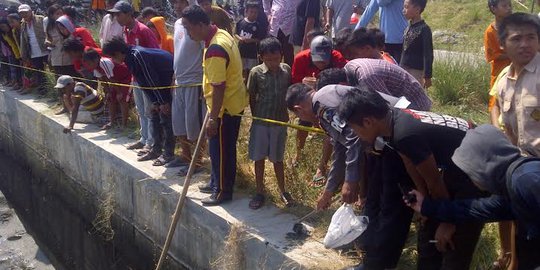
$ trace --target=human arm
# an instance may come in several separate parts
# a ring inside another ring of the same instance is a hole
[[[431,86],[432,70],[434,56],[433,49],[432,33],[429,27],[426,26],[423,32],[422,38],[424,54],[423,52],[424,80],[424,88],[428,88]]]
[[[77,38],[81,38],[80,39],[83,44],[83,45],[94,48],[99,48],[99,47],[95,42],[91,34],[87,29],[83,28],[77,28],[74,34]]]
[[[327,4],[326,5],[327,9],[325,14],[326,18],[326,23],[324,28],[327,32],[328,31],[331,29],[333,21],[334,11],[332,7],[333,1],[334,0],[328,0]]]
[[[252,69],[248,75],[247,84],[246,84],[249,96],[249,102],[251,113],[254,117],[256,115],[255,106],[257,98],[258,89],[257,84],[257,77],[256,73],[254,69]]]
[[[306,77],[305,70],[309,64],[308,59],[302,55],[299,54],[295,56],[291,70],[292,81],[293,85],[295,83],[301,83],[304,77]],[[311,75],[306,75],[309,76]]]
[[[490,222],[516,219],[512,211],[511,204],[507,197],[496,195],[484,198],[451,201],[449,200],[432,200],[423,196],[419,191],[414,190],[409,194],[414,194],[417,199],[415,203],[406,202],[407,205],[423,216],[436,219],[443,222],[460,223],[473,221]]]
[[[496,61],[504,60],[508,59],[507,55],[505,53],[500,47],[498,39],[497,32],[493,30],[491,30],[492,26],[490,25],[484,34],[484,39],[485,53],[486,61],[489,63]]]
[[[490,113],[490,117],[491,123],[492,125],[498,128],[500,128],[499,121],[500,113],[500,109],[499,105],[497,101],[495,101],[489,112]],[[495,98],[496,100],[496,96],[491,98]]]
[[[331,141],[333,148],[332,160],[326,183],[325,190],[321,194],[317,202],[317,209],[322,210],[327,209],[330,205],[331,199],[333,195],[344,182],[345,176],[345,172],[346,148],[332,139]]]
[[[305,13],[306,21],[304,32],[304,35],[302,45],[302,50],[308,49],[310,45],[308,39],[307,34],[312,30],[315,28],[315,19],[319,17],[320,15],[320,1],[318,0],[308,0]]]
[[[224,48],[217,44],[212,44],[207,50],[205,54],[205,66],[204,70],[206,77],[212,88],[210,110],[208,111],[209,115],[209,120],[206,129],[207,135],[211,137],[217,134],[217,130],[218,118],[222,117],[221,113],[222,113],[223,100],[225,95],[226,85],[226,74],[228,54]]]
[[[377,1],[378,0],[371,0],[370,2],[364,11],[358,23],[355,28],[356,29],[360,28],[361,27],[367,27],[367,26],[379,9],[379,5]]]
[[[71,116],[69,125],[63,129],[63,133],[69,133],[74,127],[74,125],[78,116],[79,106],[80,108],[81,97],[77,95],[72,95],[71,99],[72,101],[73,107],[71,112]]]

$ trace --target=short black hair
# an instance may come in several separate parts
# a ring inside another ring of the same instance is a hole
[[[93,61],[100,60],[101,58],[100,54],[94,49],[92,48],[93,49],[89,49],[83,53],[83,60],[86,61]]]
[[[206,2],[210,2],[212,5],[212,0],[197,0],[197,3],[200,4]]]
[[[112,56],[116,54],[117,53],[127,54],[128,49],[129,51],[129,47],[126,43],[123,37],[114,37],[114,38],[104,44],[102,51],[104,55]]]
[[[21,20],[21,18],[19,14],[17,13],[9,13],[7,17],[8,19],[17,20],[20,22]]]
[[[267,53],[273,53],[278,52],[282,53],[282,47],[280,42],[277,38],[273,37],[269,37],[260,41],[258,47],[258,52],[261,56]]]
[[[411,4],[415,6],[420,8],[420,13],[422,13],[425,9],[427,4],[427,0],[409,0]]]
[[[325,35],[324,31],[320,28],[315,28],[311,30],[306,34],[306,36],[308,39],[312,39],[318,36]]]
[[[63,43],[62,50],[65,52],[84,52],[84,48],[85,48],[84,44],[82,42],[75,38],[67,38]]]
[[[152,7],[145,7],[141,12],[140,16],[141,15],[144,19],[144,17],[155,16],[159,16],[159,12]]]
[[[378,28],[370,28],[369,27],[368,32],[372,37],[371,38],[375,40],[377,47],[382,50],[383,49],[385,48],[385,33]]]
[[[66,6],[62,8],[62,9],[65,15],[67,15],[73,21],[78,19],[78,13],[75,7],[73,6]]]
[[[346,43],[346,47],[356,47],[358,48],[366,46],[370,46],[374,48],[380,47],[378,46],[378,42],[379,43],[374,31],[370,31],[366,28],[362,27],[359,28],[353,31]]]
[[[488,7],[491,13],[493,13],[492,8],[494,8],[498,5],[501,0],[488,0]]]
[[[380,119],[385,118],[390,109],[388,102],[380,95],[375,91],[370,90],[365,86],[357,86],[354,90],[348,91],[343,97],[338,109],[338,117],[342,120],[362,126],[364,118],[373,117]]]
[[[309,92],[313,90],[311,87],[305,84],[301,83],[296,83],[288,87],[288,89],[286,95],[286,100],[287,108],[292,111],[294,110],[294,106],[298,105],[303,101],[309,96]]]
[[[525,25],[533,27],[536,31],[538,37],[540,40],[540,18],[536,15],[526,13],[519,12],[511,14],[503,19],[499,26],[498,33],[500,45],[504,45],[505,40],[508,36],[508,28],[511,26],[525,26]]]
[[[200,6],[196,5],[192,5],[186,8],[185,8],[181,17],[187,20],[192,24],[196,24],[201,23],[206,25],[210,25],[210,20],[208,16]]]
[[[341,48],[347,44],[347,41],[350,37],[353,31],[353,29],[348,27],[343,29],[342,29],[336,33],[334,40],[334,48]]]
[[[249,0],[247,2],[246,0],[245,7],[246,12],[248,10],[246,9],[254,8],[258,10],[259,10],[259,6],[260,7],[258,2],[257,1]]]
[[[323,70],[319,73],[319,77],[317,83],[317,89],[319,90],[324,87],[328,85],[347,83],[347,79],[346,72],[341,68],[331,68]]]
[[[110,5],[112,5],[116,4],[119,0],[106,0],[106,3]]]

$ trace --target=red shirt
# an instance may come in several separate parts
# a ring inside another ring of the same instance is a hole
[[[315,76],[317,78],[321,71],[314,65],[311,59],[310,48],[299,53],[295,56],[292,68],[292,83],[302,83],[303,78]],[[330,64],[327,68],[343,68],[347,62],[340,52],[333,50],[331,59]]]
[[[124,27],[124,36],[127,44],[129,45],[146,47],[147,48],[154,48],[159,49],[160,47],[157,38],[154,33],[146,26],[139,21],[135,20],[135,26],[130,30],[126,27]]]
[[[82,42],[81,43],[87,47],[99,48],[99,47],[95,42],[91,34],[86,28],[78,27],[79,28],[75,28],[75,30],[72,34],[74,38],[75,38]]]
[[[113,62],[110,58],[102,57],[98,66],[94,71],[94,76],[99,79],[105,77],[110,81],[116,83],[127,84],[131,84],[132,75],[128,68],[125,64],[117,64]],[[127,88],[126,86],[121,88]]]

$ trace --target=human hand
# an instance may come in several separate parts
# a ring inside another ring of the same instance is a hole
[[[411,195],[413,195],[416,197],[416,201],[414,202],[410,202],[412,201],[408,200],[407,196],[403,196],[403,201],[404,199],[405,204],[414,210],[419,213],[421,213],[422,204],[423,204],[424,197],[422,193],[416,190],[412,190],[408,193]]]
[[[69,127],[66,127],[63,129],[63,133],[66,134],[70,133],[72,129],[72,128],[68,126]]]
[[[432,79],[430,78],[424,78],[424,88],[426,89],[432,86]]]
[[[209,138],[214,136],[217,135],[218,121],[219,120],[215,119],[210,118],[207,122],[206,127],[206,131],[207,135]]]
[[[325,190],[319,197],[317,201],[317,205],[316,208],[318,211],[323,210],[325,210],[330,206],[333,193]]]
[[[329,31],[331,27],[331,25],[327,22],[324,27],[324,29],[325,31]]]
[[[450,249],[453,250],[455,249],[455,246],[452,240],[452,238],[456,230],[456,226],[454,224],[448,223],[440,223],[436,231],[435,236],[436,243],[435,243],[437,250],[441,252],[445,252],[448,250],[447,247],[450,246]]]
[[[349,182],[345,181],[342,187],[342,201],[345,203],[350,204],[355,203],[358,199],[358,183],[356,182]]]

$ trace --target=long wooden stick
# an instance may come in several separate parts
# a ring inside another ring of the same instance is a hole
[[[181,216],[182,210],[187,196],[187,192],[190,185],[192,176],[195,170],[196,163],[200,154],[202,142],[205,138],[205,129],[207,122],[209,118],[209,113],[207,112],[204,119],[194,152],[192,157],[182,190],[182,192],[177,204],[175,211],[172,217],[172,220],[165,243],[155,270],[160,270],[167,256],[168,251],[173,237],[176,229],[177,224]]]

